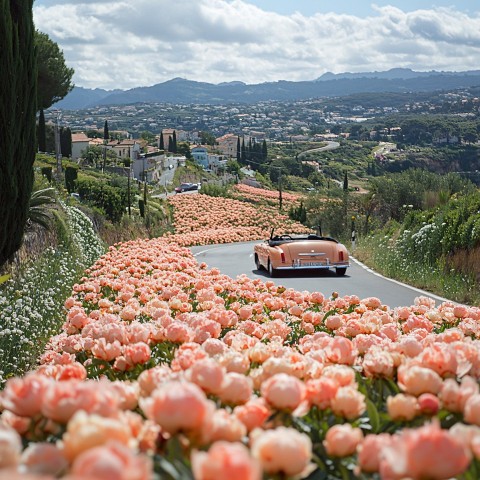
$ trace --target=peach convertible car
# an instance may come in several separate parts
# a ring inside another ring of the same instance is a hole
[[[349,255],[345,246],[333,238],[314,235],[283,235],[273,236],[273,231],[270,239],[254,246],[254,253],[255,263],[258,271],[264,267],[273,278],[279,271],[313,269],[335,269],[337,275],[343,276],[349,266]]]

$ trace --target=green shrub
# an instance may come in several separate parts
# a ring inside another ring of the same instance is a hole
[[[65,170],[65,185],[68,192],[68,193],[72,193],[74,191],[75,187],[75,181],[78,177],[78,166],[67,166]]]
[[[111,186],[103,182],[90,177],[79,176],[75,182],[75,187],[83,202],[84,201],[103,210],[107,219],[115,223],[119,222],[127,205],[123,199],[120,189]]]
[[[48,167],[42,167],[41,169],[41,173],[48,181],[50,184],[52,181],[52,167],[46,166]]]

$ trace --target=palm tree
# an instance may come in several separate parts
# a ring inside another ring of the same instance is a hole
[[[56,202],[55,189],[50,187],[37,190],[32,192],[29,203],[29,207],[27,217],[27,229],[31,229],[34,225],[38,225],[47,230],[50,230],[51,226],[51,217],[50,212],[53,206]]]

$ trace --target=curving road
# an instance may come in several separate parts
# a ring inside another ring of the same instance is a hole
[[[377,297],[385,304],[392,308],[400,306],[408,306],[413,304],[416,297],[423,295],[434,299],[437,305],[447,300],[427,292],[413,288],[382,276],[374,272],[353,259],[345,277],[338,277],[333,271],[311,272],[306,271],[283,273],[280,277],[271,279],[273,281],[277,284],[300,291],[320,291],[326,296],[330,296],[333,291],[338,292],[340,296],[349,295],[356,295],[362,298],[373,296]],[[265,281],[271,280],[266,271],[257,271],[253,259],[253,247],[256,242],[246,242],[233,244],[213,245],[190,247],[198,262],[205,262],[210,268],[217,267],[222,273],[234,278],[244,273],[251,279],[260,278]]]
[[[327,141],[327,145],[317,148],[307,150],[300,153],[297,156],[298,159],[301,159],[301,155],[302,157],[308,153],[326,151],[332,150],[336,149],[340,147],[340,143],[339,142],[331,141]]]

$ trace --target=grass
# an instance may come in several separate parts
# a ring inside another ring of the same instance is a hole
[[[473,272],[455,267],[450,259],[441,258],[433,265],[423,264],[406,257],[397,246],[397,242],[387,235],[374,235],[360,240],[355,251],[356,258],[385,276],[398,280],[451,300],[469,305],[480,305],[480,285],[477,277]],[[468,256],[468,252],[461,253],[457,252],[456,258],[459,264],[466,265],[464,255]],[[480,255],[480,247],[475,255]]]

